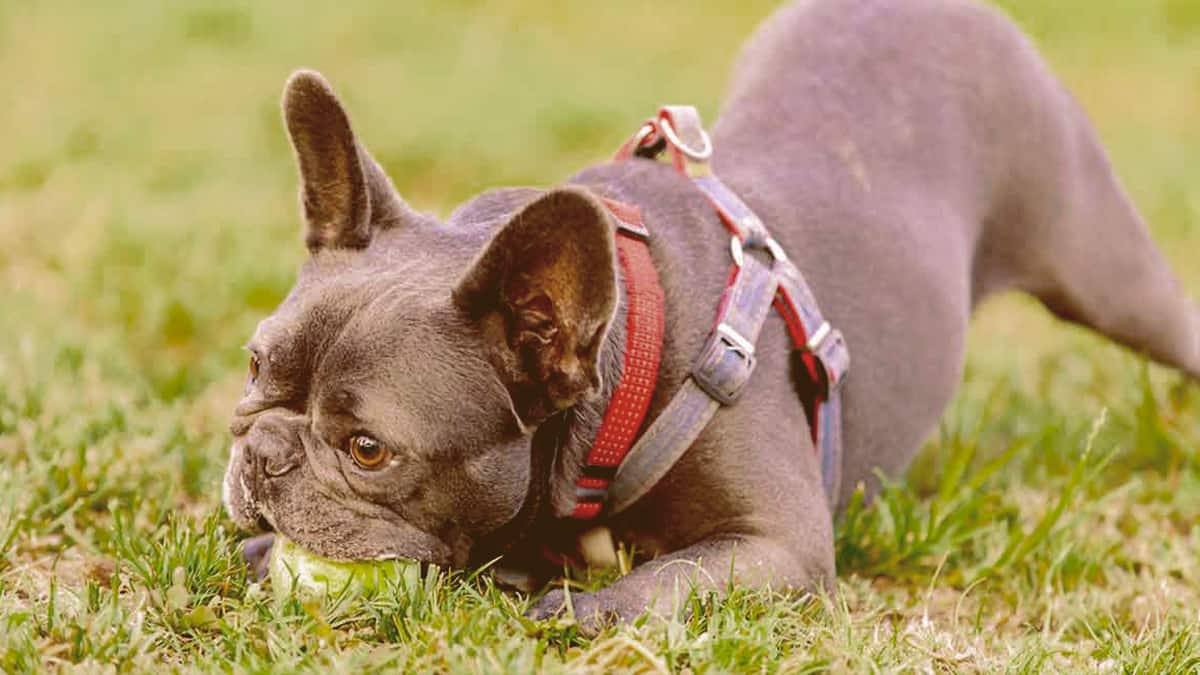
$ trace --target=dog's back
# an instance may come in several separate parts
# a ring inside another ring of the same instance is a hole
[[[1019,30],[995,10],[967,0],[810,0],[783,8],[760,29],[741,60],[715,134],[715,170],[758,210],[808,277],[831,320],[843,328],[854,354],[854,372],[847,384],[845,488],[870,478],[874,466],[898,472],[931,430],[959,381],[969,311],[986,295],[1013,287],[1032,292],[1057,314],[1082,323],[1170,365],[1200,376],[1200,316],[1181,292],[1117,181],[1086,117]]]

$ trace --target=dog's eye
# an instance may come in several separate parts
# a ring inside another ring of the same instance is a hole
[[[260,366],[259,357],[255,354],[251,353],[249,360],[249,374],[251,383],[255,382],[258,378]]]
[[[367,436],[357,435],[350,438],[349,443],[349,452],[352,458],[359,467],[369,470],[379,469],[390,459],[391,453],[377,441]]]

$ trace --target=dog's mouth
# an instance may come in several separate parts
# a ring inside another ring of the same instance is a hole
[[[259,514],[255,521],[256,530],[268,533],[272,533],[276,530],[265,515]]]
[[[261,501],[256,497],[253,472],[248,466],[243,466],[245,449],[235,440],[230,449],[230,467],[222,483],[222,500],[227,512],[242,529],[257,533],[275,532],[276,528],[272,522],[267,511],[261,507]]]

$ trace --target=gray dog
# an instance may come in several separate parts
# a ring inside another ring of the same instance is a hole
[[[730,583],[795,590],[828,587],[834,577],[832,519],[858,484],[873,488],[875,471],[899,475],[936,424],[961,377],[967,323],[974,307],[992,293],[1017,288],[1033,294],[1055,313],[1200,379],[1200,314],[1172,276],[1120,186],[1084,114],[1016,27],[996,12],[968,0],[811,0],[785,7],[766,23],[746,48],[713,136],[713,171],[754,209],[808,280],[826,315],[844,334],[855,363],[843,388],[841,503],[828,504],[783,320],[771,314],[757,343],[757,370],[737,405],[724,406],[682,458],[633,506],[596,521],[653,558],[606,589],[571,598],[578,617],[631,618],[651,609],[666,611],[690,582],[722,589]],[[315,72],[298,72],[287,83],[282,109],[300,168],[309,257],[292,292],[253,337],[250,378],[232,421],[233,449],[224,487],[228,511],[243,528],[280,532],[315,553],[341,559],[404,557],[446,566],[473,566],[503,554],[505,565],[533,565],[544,547],[562,550],[588,525],[570,519],[585,459],[622,371],[625,309],[611,214],[598,197],[614,196],[641,209],[665,299],[664,346],[647,424],[672,400],[709,335],[730,265],[729,238],[708,200],[667,164],[638,159],[589,167],[560,188],[491,190],[459,207],[444,223],[409,209],[355,135],[331,87]],[[557,590],[542,598],[532,614],[548,616],[564,605]]]

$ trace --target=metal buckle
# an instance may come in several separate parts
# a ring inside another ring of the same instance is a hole
[[[649,241],[650,237],[650,233],[646,227],[637,225],[626,221],[618,216],[613,214],[618,232],[626,234],[636,239],[643,241]]]
[[[766,248],[776,262],[788,262],[788,256],[779,243],[772,237],[767,237],[765,244]]]
[[[728,342],[727,343],[741,351],[745,357],[753,358],[755,351],[755,345],[744,336],[726,323],[722,322],[716,329],[716,333]]]
[[[736,226],[743,241],[743,246],[747,248],[767,248],[767,243],[771,236],[762,222],[753,212],[736,219]]]
[[[825,373],[827,386],[830,391],[839,389],[850,366],[850,355],[841,332],[833,328],[828,322],[824,322],[813,334],[806,345],[809,351],[816,357]]]
[[[664,116],[657,120],[659,129],[668,141],[688,158],[696,162],[707,162],[711,157],[713,149],[710,137],[704,129],[698,129],[701,138],[702,146],[698,149],[694,149],[687,145],[677,134],[669,120]]]
[[[754,344],[732,327],[725,323],[720,323],[712,334],[692,372],[692,376],[701,389],[714,399],[724,405],[731,405],[737,400],[748,382],[756,364],[755,349]]]
[[[808,350],[814,353],[818,351],[824,342],[832,332],[832,327],[827,320],[808,338],[807,345]]]
[[[771,255],[773,260],[777,262],[788,262],[789,260],[786,253],[774,238],[767,238],[762,247]],[[746,246],[738,236],[735,235],[731,237],[730,247],[731,256],[737,266],[742,267],[744,260],[744,253]]]

